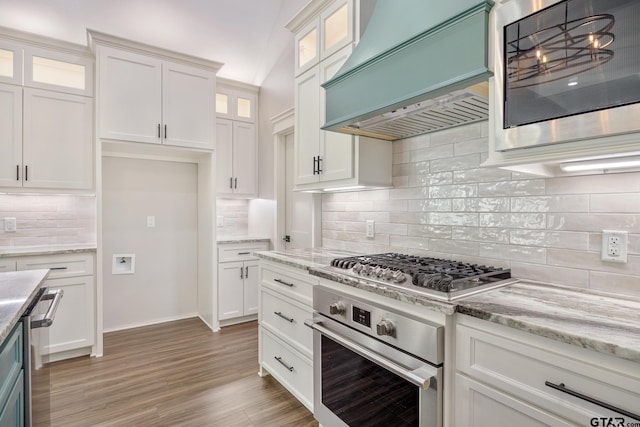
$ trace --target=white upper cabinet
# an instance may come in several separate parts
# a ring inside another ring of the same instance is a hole
[[[257,88],[253,87],[249,89],[233,88],[220,82],[217,87],[216,96],[216,117],[221,118],[257,123],[257,103],[258,101]]]
[[[216,71],[221,64],[189,57],[185,58],[178,54],[135,44],[113,47],[110,36],[89,32],[96,46],[98,62],[98,108],[99,136],[104,139],[148,143],[210,150],[215,148]],[[148,54],[143,48],[153,50]],[[177,56],[174,61],[170,55]],[[118,38],[118,43],[124,42]]]
[[[22,172],[22,88],[17,86],[0,84],[0,186],[20,186],[22,181],[20,179]]]
[[[24,86],[60,91],[89,96],[93,96],[93,59],[86,57],[27,46],[24,50]]]
[[[39,188],[89,189],[93,185],[93,147],[92,143],[93,131],[93,103],[91,98],[75,95],[37,89],[24,88],[23,146],[22,153],[24,169],[22,177],[22,187]]]
[[[295,76],[299,75],[354,41],[354,0],[333,0],[335,1],[315,2],[309,6],[309,10],[296,17],[288,24],[288,28],[295,32]],[[301,29],[297,27],[301,24],[297,21],[309,20]],[[309,19],[309,14],[313,14],[312,19]],[[296,30],[291,29],[296,27]]]
[[[4,41],[0,41],[0,82],[18,84],[22,84],[22,66],[23,62],[22,57],[22,46]]]
[[[12,41],[0,40],[0,186],[18,189],[44,189],[87,190],[92,188],[94,183],[93,134],[93,61],[87,48],[28,34],[2,29],[0,36]]]
[[[98,94],[100,138],[152,143],[161,143],[162,100],[161,96],[162,76],[162,62],[155,58],[100,46],[98,59],[99,87]]]
[[[224,79],[219,79],[216,94],[216,159],[217,193],[218,197],[234,198],[249,198],[256,197],[258,193],[258,186],[257,182],[258,172],[257,107],[259,87]]]

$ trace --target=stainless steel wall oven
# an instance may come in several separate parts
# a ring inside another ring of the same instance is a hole
[[[430,323],[389,307],[379,305],[317,285],[314,289],[314,300],[315,318],[307,323],[314,331],[314,415],[323,426],[405,426],[442,427],[443,396],[442,387],[444,327]]]

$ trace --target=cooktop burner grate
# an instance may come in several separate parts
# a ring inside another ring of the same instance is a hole
[[[434,291],[446,293],[456,292],[511,278],[510,269],[506,269],[442,259],[415,256],[396,253],[377,254],[333,259],[331,266],[345,270],[357,275],[385,281],[391,283],[400,284],[410,281],[413,286]]]

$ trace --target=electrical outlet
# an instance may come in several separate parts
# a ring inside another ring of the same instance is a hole
[[[224,225],[224,216],[220,215],[217,215],[216,222],[216,226],[219,227],[223,227]]]
[[[16,218],[10,217],[8,218],[4,218],[4,231],[7,232],[15,232],[17,231]]]
[[[366,223],[366,237],[369,238],[374,238],[375,236],[375,224],[374,220],[367,220]]]
[[[155,226],[155,216],[147,216],[147,227],[150,228],[154,228]]]
[[[602,237],[601,259],[604,261],[609,261],[623,263],[627,263],[627,251],[628,233],[625,231],[603,230]]]

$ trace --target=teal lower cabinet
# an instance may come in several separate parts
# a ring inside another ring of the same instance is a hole
[[[0,344],[0,427],[20,427],[24,426],[24,386],[22,323],[18,323],[12,330],[8,337]]]
[[[6,402],[4,402],[4,406],[0,414],[0,427],[24,427],[24,389],[23,370],[21,370],[18,377],[15,382]]]

